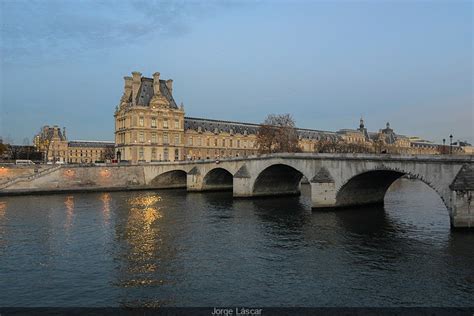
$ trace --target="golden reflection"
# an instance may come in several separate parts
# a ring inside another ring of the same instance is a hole
[[[75,171],[71,169],[67,169],[69,170],[64,171],[64,175],[70,178],[73,178],[75,175]]]
[[[163,216],[161,211],[156,204],[161,200],[160,196],[147,194],[137,196],[128,200],[130,208],[124,234],[129,246],[126,256],[127,267],[126,268],[126,279],[121,281],[121,286],[126,287],[130,287],[160,284],[163,281],[154,279],[152,275],[158,269],[159,255],[160,257],[159,249],[162,242],[160,233],[160,229],[156,222]]]
[[[5,201],[0,201],[0,219],[1,219],[5,216],[7,207],[7,202]]]
[[[100,198],[103,203],[102,214],[103,212],[104,219],[107,225],[110,219],[110,205],[111,197],[109,193],[103,193]]]
[[[158,208],[154,207],[157,202],[162,201],[160,197],[156,195],[149,196],[140,196],[133,198],[128,201],[131,206],[131,219],[132,217],[136,223],[141,222],[144,229],[150,229],[150,226],[158,219],[162,217],[162,215]]]
[[[9,173],[9,169],[3,166],[1,167],[0,168],[0,179],[4,177],[7,177]]]
[[[72,226],[72,221],[74,214],[74,197],[72,196],[67,196],[65,201],[64,203],[66,207],[66,220],[65,227],[67,228]]]
[[[5,201],[0,201],[0,252],[3,248],[4,243],[6,246],[6,242],[5,238],[3,238],[6,232],[4,228],[6,227],[3,224],[3,219],[5,218],[7,207],[7,202]]]
[[[111,176],[111,172],[107,169],[103,170],[100,171],[100,176],[105,178],[109,178]]]

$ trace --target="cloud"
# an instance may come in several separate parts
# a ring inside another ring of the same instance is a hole
[[[0,47],[2,58],[2,62],[7,63],[44,61],[49,59],[66,58],[71,55],[75,56],[91,50],[104,49],[137,43],[149,34],[160,34],[164,36],[180,36],[190,31],[193,20],[214,13],[221,8],[233,5],[229,2],[152,1],[66,1],[62,0],[40,1],[23,1],[1,1],[1,27],[0,32],[1,38]]]

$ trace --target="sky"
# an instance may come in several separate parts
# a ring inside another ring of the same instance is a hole
[[[173,94],[178,104],[183,102],[187,116],[260,123],[271,113],[291,113],[298,127],[333,131],[345,128],[357,128],[362,115],[368,129],[373,132],[383,128],[388,120],[396,133],[440,142],[451,134],[457,139],[474,142],[473,39],[473,1],[410,1],[404,0],[380,1],[144,1],[0,0],[0,137],[19,144],[30,141],[44,124],[66,126],[69,140],[113,140],[114,126],[113,114],[123,92],[123,77],[136,70],[149,77],[158,70],[163,79],[173,79]]]

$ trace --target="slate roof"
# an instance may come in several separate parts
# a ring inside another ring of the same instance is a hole
[[[141,77],[141,84],[137,96],[136,104],[140,106],[150,106],[150,101],[154,95],[153,82],[152,78]],[[166,85],[166,80],[159,80],[160,84],[160,89],[161,93],[169,102],[171,108],[179,109],[171,93]]]
[[[69,141],[68,143],[68,147],[89,147],[98,148],[109,147],[113,147],[115,146],[114,142],[102,141],[87,141],[78,140],[74,141]]]
[[[411,147],[418,147],[429,148],[441,146],[439,144],[424,142],[411,142]]]
[[[467,164],[469,165],[464,165],[456,176],[453,182],[449,187],[453,190],[459,191],[474,190],[474,165],[472,164]]]
[[[47,127],[42,129],[40,132],[40,137],[44,137],[44,139],[52,140],[54,136],[54,132],[56,128],[58,132],[58,136],[61,141],[65,141],[66,139],[66,138],[60,128],[56,126],[51,127],[47,126]]]
[[[214,132],[216,131],[230,133],[231,129],[234,134],[238,133],[243,135],[246,131],[248,135],[249,134],[256,134],[260,125],[261,124],[239,122],[219,120],[198,118],[190,117],[185,117],[185,130],[192,130],[199,131],[199,126],[202,132],[207,132],[205,131]],[[305,129],[297,128],[297,130],[299,137],[309,139],[319,139],[323,137],[338,138],[337,134],[333,132],[316,130],[309,129]]]

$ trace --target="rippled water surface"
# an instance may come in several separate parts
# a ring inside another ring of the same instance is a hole
[[[0,306],[222,306],[226,305],[291,306],[472,306],[474,299],[474,233],[450,232],[448,213],[437,194],[421,182],[403,179],[394,183],[387,194],[384,208],[369,208],[330,212],[311,212],[307,187],[301,197],[248,200],[240,199],[233,200],[230,192],[189,194],[180,190],[75,194],[19,197],[0,197]]]

